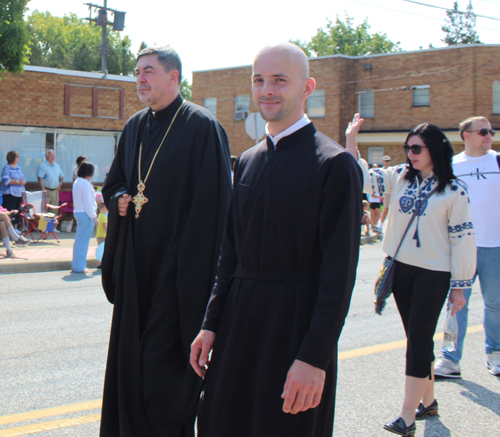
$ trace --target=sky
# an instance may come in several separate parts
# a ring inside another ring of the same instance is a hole
[[[132,51],[136,54],[142,41],[150,45],[163,45],[168,44],[178,52],[183,62],[184,76],[192,83],[191,72],[251,64],[257,52],[264,46],[294,39],[309,40],[320,27],[326,28],[327,19],[335,20],[337,13],[343,22],[345,12],[354,19],[354,25],[358,25],[367,17],[371,33],[385,33],[392,42],[400,42],[400,47],[407,51],[425,49],[431,44],[435,47],[446,47],[442,40],[446,34],[440,29],[446,17],[445,10],[419,5],[407,0],[333,0],[304,0],[239,2],[234,0],[190,0],[186,1],[118,0],[107,0],[107,7],[126,12],[124,33],[132,40]],[[477,18],[476,28],[481,42],[488,44],[500,44],[500,0],[472,0],[473,9],[476,14],[498,19]],[[74,13],[81,18],[89,17],[89,7],[81,0],[30,0],[28,4],[28,16],[33,10],[48,11],[55,16]],[[422,3],[449,8],[453,8],[453,0],[417,0]],[[459,10],[465,11],[468,0],[458,0]],[[104,6],[104,0],[85,1]]]

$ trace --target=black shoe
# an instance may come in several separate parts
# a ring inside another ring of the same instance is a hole
[[[416,415],[415,419],[420,420],[424,419],[428,416],[438,415],[438,404],[436,400],[435,400],[427,407],[423,407],[425,406],[421,403],[416,411]]]
[[[414,437],[416,428],[415,421],[411,426],[406,426],[405,420],[400,417],[392,422],[384,425],[384,429],[404,437]]]

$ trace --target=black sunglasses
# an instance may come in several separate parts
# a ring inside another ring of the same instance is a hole
[[[421,153],[423,148],[427,148],[426,146],[418,145],[412,145],[412,146],[405,144],[403,147],[405,153],[408,154],[410,150],[414,153],[412,154],[418,155]]]
[[[484,137],[488,135],[489,132],[493,138],[494,137],[496,132],[492,129],[483,128],[479,130],[471,130],[466,132],[478,132],[479,134],[480,135]]]

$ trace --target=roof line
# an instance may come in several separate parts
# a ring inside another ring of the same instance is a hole
[[[24,68],[25,71],[46,73],[71,76],[92,78],[97,79],[104,79],[117,81],[134,82],[137,80],[133,77],[116,75],[112,74],[108,74],[104,78],[104,73],[100,72],[89,72],[72,70],[60,69],[48,67],[44,67],[28,65],[25,65]]]
[[[309,58],[310,62],[323,59],[334,58],[359,59],[365,59],[375,57],[402,55],[418,53],[424,53],[433,51],[448,50],[452,50],[466,48],[480,47],[484,48],[495,47],[500,47],[500,44],[465,44],[461,45],[452,46],[436,48],[418,50],[390,52],[391,53],[373,54],[353,56],[341,54],[327,55]],[[252,67],[250,63],[249,65],[244,65],[209,69],[192,71],[192,73],[203,73],[207,72]]]

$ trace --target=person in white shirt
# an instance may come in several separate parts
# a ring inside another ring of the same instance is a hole
[[[485,305],[484,314],[485,346],[487,357],[487,367],[490,373],[496,376],[500,376],[500,228],[499,224],[500,208],[500,174],[497,153],[491,149],[492,140],[495,133],[486,117],[471,117],[459,124],[459,132],[465,144],[465,151],[453,157],[453,166],[455,175],[467,184],[471,203],[472,220],[476,234],[477,254],[477,272]],[[451,351],[442,348],[442,357],[435,363],[435,374],[443,377],[456,378],[461,377],[460,364],[468,319],[468,302],[473,288],[465,288],[464,293],[467,304],[457,315],[458,329],[457,347]]]
[[[78,177],[74,183],[72,191],[73,195],[74,213],[77,223],[77,227],[73,251],[72,270],[76,273],[87,273],[86,262],[87,254],[91,237],[95,226],[99,224],[96,212],[97,206],[95,200],[95,193],[90,181],[94,173],[94,165],[88,162],[83,162],[78,169]]]
[[[415,421],[438,413],[438,405],[434,397],[433,352],[434,347],[433,338],[440,313],[451,287],[449,300],[454,303],[452,314],[458,311],[466,304],[462,289],[472,285],[475,269],[475,240],[466,185],[454,177],[451,164],[453,148],[443,132],[436,126],[424,123],[411,130],[403,147],[407,157],[406,164],[379,170],[383,179],[375,185],[375,191],[392,193],[393,204],[388,214],[388,228],[383,241],[383,251],[396,260],[392,290],[406,332],[407,340],[405,391],[400,417],[384,426],[386,430],[404,436],[414,434],[416,428]],[[353,119],[347,137],[347,148],[356,158],[357,152],[355,137],[362,122],[358,117]],[[409,227],[410,220],[415,212],[416,217]]]

